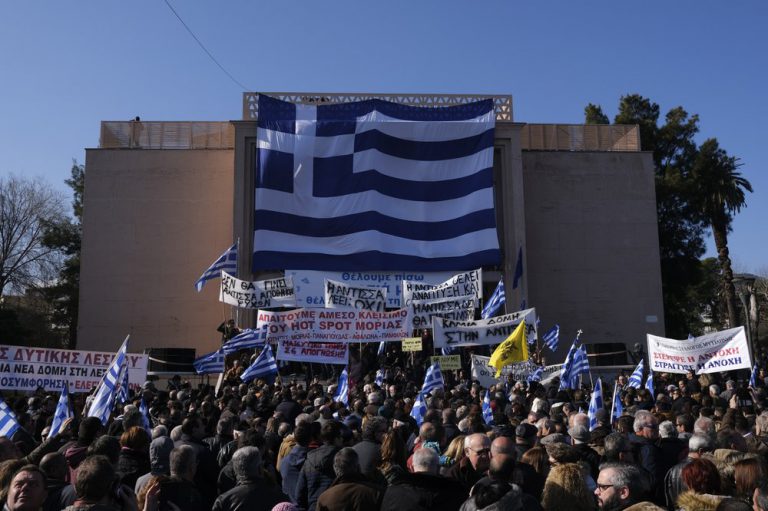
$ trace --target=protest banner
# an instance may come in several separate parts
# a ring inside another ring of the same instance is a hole
[[[297,302],[297,306],[308,308],[325,308],[324,291],[324,279],[332,279],[350,285],[363,287],[368,286],[387,287],[387,308],[402,308],[402,281],[405,280],[435,285],[443,282],[454,274],[450,271],[434,272],[350,272],[299,270],[285,270],[286,277],[291,277],[294,283]]]
[[[708,334],[688,340],[677,340],[660,337],[648,334],[647,338],[648,354],[650,369],[657,372],[684,373],[692,369],[697,375],[702,374],[752,368],[752,363],[749,348],[744,328],[739,327]]]
[[[434,300],[413,300],[409,305],[409,330],[432,328],[432,316],[438,316],[448,319],[460,320],[464,321],[474,319],[475,310],[478,305],[478,299],[473,295],[452,297]]]
[[[351,286],[335,280],[329,279],[325,279],[325,308],[348,308],[384,312],[386,308],[387,298],[387,287],[369,287]]]
[[[256,309],[261,308],[294,307],[296,303],[292,280],[290,277],[284,277],[259,281],[250,281],[241,280],[222,271],[219,301],[242,308]]]
[[[462,321],[433,317],[433,335],[435,348],[498,344],[504,341],[521,321],[526,320],[526,337],[537,336],[535,307],[516,312],[483,320]]]
[[[277,358],[279,360],[330,364],[347,365],[349,356],[349,344],[337,342],[321,342],[285,340],[278,343]]]
[[[447,355],[445,356],[431,356],[431,362],[433,363],[437,362],[440,366],[441,370],[461,370],[461,355]]]
[[[482,270],[478,269],[467,272],[454,275],[442,283],[435,285],[423,282],[419,282],[404,280],[402,284],[403,294],[403,304],[407,306],[414,300],[434,300],[453,297],[461,297],[469,295],[476,297],[478,301],[482,299]]]
[[[487,387],[493,384],[505,381],[509,375],[516,381],[527,381],[528,378],[539,366],[529,361],[504,367],[500,378],[494,378],[496,369],[488,364],[491,357],[476,355],[471,355],[472,380],[477,380],[482,386]],[[550,383],[553,378],[559,375],[562,364],[544,366],[540,383]]]
[[[267,327],[267,340],[275,342],[287,340],[295,340],[337,342],[365,342],[398,341],[410,334],[407,328],[407,309],[404,308],[389,312],[381,312],[357,310],[319,309],[297,309],[285,312],[258,310],[256,330]]]
[[[406,338],[402,339],[401,349],[405,352],[409,352],[422,351],[422,339],[419,337],[412,337],[410,338]]]
[[[47,391],[59,391],[64,381],[68,382],[70,393],[88,392],[98,384],[115,356],[115,352],[101,352],[0,345],[0,389],[30,392],[42,387]],[[141,385],[146,379],[148,355],[128,353],[126,358],[129,370],[129,383],[132,387]]]

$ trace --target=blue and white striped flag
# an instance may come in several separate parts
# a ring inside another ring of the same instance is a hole
[[[621,389],[618,385],[618,383],[615,384],[613,399],[612,401],[613,411],[613,416],[612,418],[614,422],[623,414],[623,404],[621,400]]]
[[[491,406],[490,399],[489,389],[486,389],[486,392],[482,402],[482,415],[486,425],[493,425],[494,420],[493,417],[493,411]]]
[[[207,269],[203,273],[194,285],[199,293],[207,281],[221,276],[221,271],[225,271],[232,275],[236,275],[237,271],[237,265],[238,241],[228,249]]]
[[[574,357],[577,351],[578,337],[573,343],[569,350],[560,372],[560,381],[559,390],[571,389],[573,378],[579,374],[572,371]]]
[[[246,329],[222,345],[222,350],[224,354],[228,355],[244,349],[250,349],[261,346],[266,342],[269,325],[264,325],[260,330],[254,329]]]
[[[142,416],[142,424],[145,430],[147,430],[151,434],[152,425],[149,416],[148,408],[144,399],[142,398],[139,406],[139,410]]]
[[[15,415],[8,405],[0,397],[0,436],[4,436],[10,439],[14,433],[18,430],[20,426]]]
[[[481,315],[482,319],[487,319],[495,315],[500,308],[505,304],[505,291],[503,277],[497,285],[492,295],[482,310]]]
[[[642,387],[642,378],[644,366],[644,360],[641,360],[633,372],[628,381],[627,386],[632,388],[639,389]]]
[[[590,366],[586,349],[586,345],[582,345],[578,350],[574,357],[572,373],[577,375],[582,374],[589,374],[590,370]]]
[[[756,388],[756,384],[758,375],[758,367],[757,363],[755,363],[752,370],[749,381],[748,385],[752,388]]]
[[[64,379],[62,386],[62,390],[54,414],[48,437],[49,439],[58,434],[65,420],[73,416],[69,403],[68,382]]]
[[[410,416],[415,419],[417,425],[421,426],[427,411],[426,403],[425,402],[426,398],[423,391],[418,394],[414,403],[411,411]]]
[[[379,346],[378,345],[377,357],[379,357],[386,354],[386,342],[384,341],[380,341]]]
[[[382,387],[382,386],[384,382],[384,370],[379,368],[376,372],[375,379],[374,383],[380,387]]]
[[[266,344],[262,351],[253,363],[240,375],[241,381],[248,382],[256,378],[262,378],[266,379],[278,374],[278,368],[276,360],[273,355],[270,344]]]
[[[539,366],[528,376],[527,381],[530,382],[539,382],[541,379],[543,375],[543,366]]]
[[[655,395],[654,385],[653,378],[653,371],[649,369],[649,373],[646,380],[645,387],[650,393],[651,394],[651,398],[655,401],[656,396]]]
[[[339,376],[337,388],[334,394],[333,399],[334,402],[339,402],[347,406],[348,404],[349,389],[348,376],[346,367]]]
[[[126,364],[127,356],[128,341],[130,336],[127,336],[109,367],[97,390],[87,414],[90,417],[96,417],[100,419],[102,423],[106,426],[115,403],[117,386],[121,372],[121,368]]]
[[[204,355],[194,360],[193,365],[197,374],[216,374],[223,373],[225,368],[225,356],[221,349]]]
[[[542,338],[545,346],[551,350],[552,352],[556,352],[559,344],[559,338],[560,328],[557,323],[556,325],[543,335]]]
[[[434,390],[444,387],[444,380],[440,368],[439,363],[435,362],[427,369],[421,391],[424,395],[428,394]]]
[[[343,104],[298,105],[258,95],[258,168],[256,172],[253,269],[296,268],[315,270],[389,270],[440,271],[496,265],[501,261],[493,203],[493,161],[495,116],[492,99],[448,107],[413,107],[375,99]]]
[[[129,403],[129,375],[128,370],[127,359],[126,362],[121,369],[122,372],[119,386],[117,396],[117,401],[123,403]]]
[[[601,379],[598,377],[595,384],[591,397],[588,410],[589,426],[590,431],[594,430],[598,425],[597,416],[597,411],[604,408]]]

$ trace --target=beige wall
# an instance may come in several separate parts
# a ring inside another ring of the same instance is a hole
[[[525,198],[527,270],[529,303],[537,307],[544,330],[559,322],[561,329],[560,353],[554,360],[562,360],[578,328],[583,330],[582,340],[587,343],[624,342],[630,347],[636,342],[644,343],[646,333],[663,334],[664,324],[652,159],[649,153],[522,151]]]
[[[232,242],[234,150],[193,150],[89,149],[86,154],[86,176],[78,344],[79,349],[114,350],[127,334],[131,334],[130,352],[140,352],[146,347],[197,347],[198,352],[213,349],[219,344],[220,336],[215,330],[222,320],[223,309],[218,301],[218,281],[209,282],[199,294],[193,284],[200,275]]]

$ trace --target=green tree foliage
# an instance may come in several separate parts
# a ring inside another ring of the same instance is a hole
[[[691,175],[696,184],[695,205],[711,229],[718,254],[718,259],[721,272],[721,284],[730,326],[738,325],[739,321],[735,290],[733,283],[733,272],[728,248],[727,235],[730,230],[733,215],[746,206],[746,192],[752,192],[752,186],[737,170],[740,166],[737,158],[728,155],[719,145],[716,139],[707,139],[700,147],[694,160]]]
[[[81,234],[81,230],[85,168],[73,161],[70,178],[64,182],[73,190],[73,198],[72,207],[74,215],[74,219],[64,218],[56,222],[51,222],[46,225],[44,241],[46,246],[59,251],[66,256],[60,271],[58,281],[53,285],[46,288],[45,292],[47,299],[53,304],[52,322],[57,329],[61,330],[66,344],[70,348],[76,347],[79,293]]]
[[[600,105],[589,103],[584,111],[585,115],[585,124],[610,124],[609,118],[604,114]]]

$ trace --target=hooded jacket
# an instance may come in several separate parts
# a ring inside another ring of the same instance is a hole
[[[333,467],[333,461],[336,454],[340,449],[334,445],[324,444],[308,453],[304,464],[299,475],[295,491],[296,493],[297,505],[309,511],[314,511],[317,500],[324,491],[331,486],[335,478],[335,473]]]
[[[677,500],[677,507],[678,511],[715,511],[721,501],[728,497],[724,496],[707,494],[700,494],[689,490],[682,493]]]

